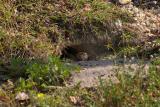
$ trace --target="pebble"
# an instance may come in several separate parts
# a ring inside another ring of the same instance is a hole
[[[119,4],[124,5],[130,3],[131,3],[132,0],[117,0],[117,1]]]
[[[19,101],[22,101],[29,100],[29,98],[28,94],[27,94],[23,92],[19,92],[16,96],[15,99]]]

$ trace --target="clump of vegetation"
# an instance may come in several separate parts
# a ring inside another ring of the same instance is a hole
[[[121,105],[130,106],[159,106],[159,100],[158,102],[159,94],[159,87],[156,86],[158,85],[160,80],[159,80],[158,76],[159,74],[157,70],[155,72],[152,68],[152,70],[150,70],[148,75],[144,76],[138,74],[138,73],[135,75],[133,77],[127,74],[119,74],[120,84],[113,85],[109,86],[105,87],[107,86],[102,85],[103,93],[105,99],[105,103],[104,103],[107,107],[108,105],[117,106],[123,106]]]
[[[45,85],[43,86],[52,85],[64,85],[64,81],[70,76],[71,71],[72,71],[78,68],[77,67],[63,62],[64,61],[61,61],[59,57],[57,57],[49,56],[45,61],[41,60],[26,60],[18,58],[14,59],[11,60],[11,64],[6,67],[9,70],[8,75],[10,75],[12,77],[17,78],[21,77],[27,79],[26,84],[27,82],[28,81],[32,82],[31,81],[35,82],[38,86]],[[23,79],[20,79],[20,84],[22,81],[25,85],[25,80],[24,82]],[[27,83],[26,85],[27,87]]]
[[[100,86],[96,87],[88,88],[80,88],[78,85],[74,87],[59,87],[51,89],[46,88],[48,89],[47,93],[41,90],[37,91],[32,87],[33,89],[29,91],[26,87],[22,90],[27,89],[28,91],[24,91],[29,93],[31,102],[30,101],[30,106],[37,105],[41,105],[42,107],[49,106],[87,106],[85,107],[96,106],[100,107],[109,106],[113,106],[117,107],[122,106],[132,106],[130,107],[137,106],[148,106],[152,107],[159,106],[160,102],[159,101],[160,92],[159,91],[159,81],[160,83],[159,75],[160,75],[158,71],[160,70],[157,66],[157,62],[159,62],[159,59],[156,60],[152,62],[154,63],[150,65],[150,67],[146,73],[145,69],[143,73],[141,66],[138,70],[134,75],[131,75],[123,72],[119,73],[118,71],[117,76],[119,80],[119,83],[115,84],[107,84],[102,80],[100,78]],[[22,89],[22,85],[18,88]],[[32,86],[32,82],[27,82],[31,84]]]
[[[70,92],[70,94],[66,93],[65,96],[68,96],[68,98],[64,100],[71,100],[71,104],[87,106],[97,106],[101,107],[108,106],[116,106],[114,107],[123,106],[159,106],[159,94],[160,96],[159,89],[159,82],[160,82],[158,69],[152,68],[155,65],[151,65],[150,69],[146,75],[145,76],[141,76],[143,75],[137,71],[137,72],[134,76],[130,76],[132,75],[122,73],[122,74],[117,73],[119,74],[117,76],[120,81],[118,84],[113,84],[109,85],[102,82],[104,81],[101,81],[101,86],[94,89],[83,89],[82,91],[78,91],[80,90],[76,88],[72,90],[66,90]],[[76,101],[74,102],[69,98],[72,96],[74,97]],[[58,97],[62,100],[64,98]]]
[[[34,97],[34,95],[38,96],[38,97],[35,98],[39,98],[39,96],[37,93],[47,89],[50,86],[56,87],[63,86],[61,87],[65,86],[65,82],[69,77],[71,73],[71,71],[76,70],[78,70],[79,69],[75,66],[65,63],[58,57],[55,57],[52,56],[48,57],[45,61],[43,60],[25,60],[20,58],[12,59],[10,65],[8,65],[8,66],[1,69],[8,69],[9,71],[10,72],[6,71],[7,75],[11,77],[12,81],[11,80],[7,80],[7,82],[2,85],[0,89],[2,88],[2,90],[0,90],[1,93],[1,91],[7,94],[4,95],[0,97],[4,98],[7,101],[2,103],[7,104],[7,106],[11,105],[12,106],[17,106],[17,104],[20,104],[21,105],[21,99],[17,101],[15,100],[17,93],[22,92],[26,92],[31,94],[30,98]],[[25,104],[27,103],[23,99],[24,94],[21,98],[23,103],[22,105]],[[52,98],[44,94],[42,94],[48,98]],[[37,99],[32,99],[32,101],[36,100]],[[41,99],[37,100],[40,101],[40,100]],[[15,83],[12,82],[14,81]]]
[[[28,0],[24,1],[20,0],[12,1],[1,0],[0,3],[0,23],[1,21],[0,28],[0,51],[1,57],[5,58],[5,60],[14,57],[40,58],[55,54],[60,54],[63,47],[67,46],[71,42],[80,40],[80,42],[84,40],[89,42],[90,38],[92,39],[99,38],[99,36],[109,36],[105,34],[109,30],[110,26],[109,22],[111,22],[119,18],[124,19],[128,19],[126,12],[119,11],[119,8],[111,4],[105,2],[94,0],[83,0],[79,1],[71,0],[67,1],[63,0],[59,1],[52,1],[42,0],[40,1],[36,0],[32,1]]]

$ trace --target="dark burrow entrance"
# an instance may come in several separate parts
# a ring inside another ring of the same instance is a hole
[[[76,61],[80,61],[89,60],[90,59],[88,53],[84,51],[81,50],[75,46],[69,46],[65,48],[62,50],[62,53],[61,58],[64,59],[68,59]]]
[[[92,44],[81,44],[79,45],[74,45],[68,46],[62,50],[62,53],[61,58],[64,59],[70,59],[74,61],[82,61],[91,60],[95,60],[99,57],[109,52],[109,51],[104,45]]]

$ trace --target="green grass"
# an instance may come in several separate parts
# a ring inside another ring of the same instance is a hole
[[[132,21],[129,13],[122,11],[114,5],[105,3],[101,0],[64,0],[60,1],[40,0],[0,0],[0,67],[1,73],[7,75],[11,80],[1,86],[0,91],[0,99],[2,99],[5,104],[12,106],[22,106],[15,99],[16,94],[19,92],[25,92],[29,95],[30,99],[28,106],[31,107],[35,105],[42,107],[70,107],[74,106],[97,107],[127,107],[132,106],[141,107],[158,107],[160,104],[159,100],[160,94],[160,87],[159,70],[160,61],[158,57],[153,60],[147,75],[144,78],[140,73],[143,68],[139,69],[134,76],[124,73],[116,75],[120,82],[121,83],[109,85],[100,80],[100,86],[93,88],[80,88],[78,85],[74,87],[65,87],[65,83],[68,79],[72,71],[79,68],[67,63],[67,61],[62,61],[59,57],[63,48],[69,45],[83,42],[92,43],[93,40],[98,40],[100,36],[108,37],[107,43],[109,48],[115,48],[113,43],[119,43],[123,45],[119,47],[120,52],[114,49],[115,54],[128,56],[133,54],[137,54],[141,46],[131,46],[133,45],[128,43],[138,36],[132,33],[134,32],[125,31],[123,35],[112,35],[111,31],[115,30],[113,22],[120,19],[124,22],[130,22]],[[155,45],[159,45],[159,38],[152,43]],[[113,28],[109,25],[113,23]]]
[[[121,19],[125,21],[129,21],[129,13],[122,11],[117,7],[111,4],[109,4],[100,0],[82,0],[78,1],[74,0],[64,1],[60,1],[32,0],[34,1],[28,0],[24,1],[20,0],[16,1],[10,1],[2,0],[0,3],[0,23],[1,21],[0,28],[0,55],[6,58],[5,60],[13,57],[32,58],[45,58],[50,55],[59,55],[61,50],[68,45],[73,44],[78,41],[81,42],[85,40],[90,43],[94,38],[98,38],[100,36],[107,36],[105,31],[110,29],[109,24],[118,19]],[[87,5],[89,10],[84,11]],[[89,39],[82,39],[85,38],[91,38],[91,40]]]
[[[111,106],[118,107],[124,106],[127,107],[158,107],[160,104],[159,100],[160,94],[160,90],[159,83],[160,85],[160,80],[159,75],[160,77],[159,69],[160,71],[159,64],[159,58],[156,59],[151,63],[149,68],[147,72],[145,70],[142,65],[139,69],[138,68],[134,75],[130,75],[130,74],[123,72],[126,70],[124,69],[117,69],[117,75],[116,75],[119,80],[119,83],[115,84],[111,83],[107,83],[100,79],[100,85],[96,87],[88,88],[83,88],[79,87],[79,85],[73,87],[57,86],[60,83],[55,80],[51,81],[45,78],[51,73],[51,72],[46,71],[46,67],[52,67],[49,69],[53,69],[52,73],[55,73],[52,79],[57,79],[56,75],[59,78],[66,79],[63,77],[67,77],[68,73],[66,75],[65,71],[67,70],[61,62],[60,63],[58,58],[53,59],[43,65],[35,63],[32,63],[33,66],[29,66],[29,72],[28,79],[21,78],[15,83],[8,82],[8,84],[4,84],[2,89],[1,91],[3,95],[1,95],[5,98],[8,98],[8,101],[12,100],[11,105],[15,105],[19,104],[14,101],[14,100],[16,93],[21,92],[26,92],[30,97],[30,99],[29,106],[38,105],[41,107],[47,107],[45,106],[54,107],[60,106],[63,107],[74,106],[97,107],[107,107],[105,106],[113,107]],[[58,64],[58,69],[60,70],[54,72],[54,67],[49,65],[51,64],[56,65]],[[132,70],[128,72],[132,72]]]

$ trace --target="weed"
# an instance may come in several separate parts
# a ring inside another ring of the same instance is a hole
[[[61,62],[59,58],[55,57],[49,57],[48,61],[46,62],[48,63],[34,63],[30,65],[27,69],[27,72],[25,72],[29,75],[29,79],[30,78],[38,84],[54,85],[62,85],[64,80],[70,76],[70,71],[73,69],[68,67],[70,66],[67,66]]]

